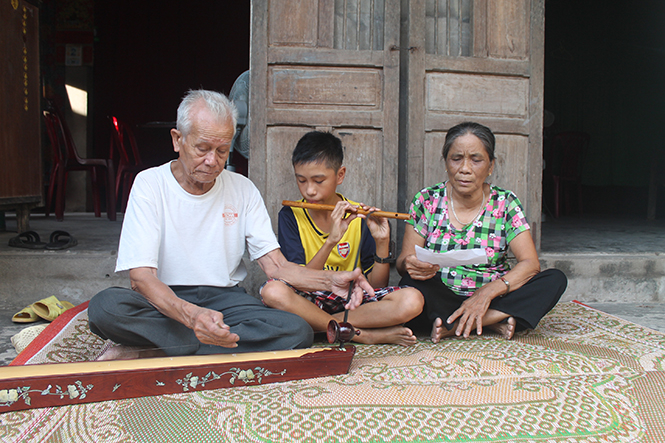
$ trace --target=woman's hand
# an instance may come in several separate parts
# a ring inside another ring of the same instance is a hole
[[[396,267],[399,274],[403,276],[408,273],[410,277],[416,280],[427,280],[435,276],[439,270],[439,266],[418,260],[416,256],[415,246],[425,247],[425,239],[418,234],[414,229],[411,229],[407,226],[404,233],[402,249],[396,263]]]
[[[412,279],[417,280],[427,280],[433,278],[439,270],[439,265],[437,265],[421,261],[417,259],[415,254],[405,256],[403,263],[404,268]]]
[[[482,327],[483,319],[489,308],[491,302],[493,298],[488,291],[480,287],[475,293],[462,303],[462,304],[446,321],[449,325],[459,321],[454,334],[458,336],[462,335],[464,338],[468,338],[474,326],[478,335],[482,335]]]

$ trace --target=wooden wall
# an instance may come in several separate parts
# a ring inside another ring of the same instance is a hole
[[[288,158],[299,136],[313,128],[329,129],[342,136],[347,148],[348,182],[340,189],[351,197],[391,210],[406,210],[413,195],[422,188],[445,180],[440,152],[447,128],[470,119],[487,125],[496,132],[498,162],[493,182],[516,192],[526,207],[536,244],[540,236],[542,149],[543,41],[544,0],[394,0],[300,0],[296,4],[285,0],[253,1],[252,80],[252,100],[250,176],[262,191],[271,214],[275,218],[282,199],[298,197]]]
[[[42,183],[40,133],[41,101],[39,75],[39,9],[22,0],[0,2],[1,19],[0,24],[0,51],[3,60],[0,66],[0,77],[2,81],[0,87],[0,158],[0,205],[41,202],[42,198]]]

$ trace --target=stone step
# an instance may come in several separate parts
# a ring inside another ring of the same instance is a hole
[[[602,254],[574,253],[540,253],[541,269],[553,267],[562,270],[567,276],[569,280],[568,287],[562,300],[571,300],[575,299],[585,302],[665,302],[665,254],[657,253],[638,253],[632,254],[624,253]]]
[[[128,280],[115,274],[115,251],[87,251],[77,252],[72,249],[55,253],[21,251],[17,253],[0,252],[0,300],[5,306],[22,307],[47,296],[53,295],[76,304],[88,300],[99,291],[110,286],[128,286]],[[544,253],[540,255],[542,269],[554,267],[563,271],[569,278],[568,287],[563,297],[565,301],[574,299],[586,302],[665,302],[665,254],[560,254]],[[244,284],[248,291],[256,294],[260,285],[265,281],[265,276],[255,262],[248,265],[250,275]],[[399,280],[398,274],[393,270],[390,283],[396,284]]]
[[[87,301],[99,291],[110,286],[128,286],[128,280],[114,274],[116,253],[85,252],[81,253],[60,253],[56,254],[36,253],[10,254],[0,252],[0,301],[4,306],[23,307],[48,296],[53,295],[62,300],[77,304]]]
[[[116,275],[114,271],[122,214],[113,222],[87,214],[66,214],[63,223],[41,216],[31,216],[31,229],[38,232],[45,241],[53,230],[66,230],[78,239],[78,245],[69,249],[54,251],[20,249],[7,246],[9,238],[15,236],[16,232],[0,232],[0,303],[9,308],[20,308],[51,295],[76,304],[88,300],[99,291],[110,286],[128,286],[128,279]],[[540,252],[541,268],[557,267],[569,277],[569,287],[563,297],[564,301],[576,299],[585,302],[665,302],[665,254],[661,253],[662,236],[660,226],[592,238],[593,229],[583,230],[577,221],[561,233],[563,237],[551,247],[561,244],[569,248],[564,252]],[[265,281],[265,276],[256,263],[248,261],[249,278],[243,284],[251,294],[257,294],[259,286]],[[642,252],[630,253],[620,251],[631,250],[630,245],[642,245]],[[399,283],[399,276],[393,267],[391,284]],[[604,237],[612,237],[613,243],[606,247],[601,242]],[[7,230],[15,229],[15,221],[8,217]],[[601,253],[587,250],[592,246],[612,253]],[[572,238],[573,233],[581,230],[583,238]],[[646,238],[630,238],[631,235],[646,235]],[[548,232],[548,238],[553,239],[557,233]],[[621,239],[625,242],[617,245],[617,239]],[[646,245],[653,248],[646,251]]]

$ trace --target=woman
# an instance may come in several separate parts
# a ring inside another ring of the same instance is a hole
[[[466,122],[449,129],[444,143],[443,154],[449,180],[422,190],[414,198],[410,211],[412,218],[408,222],[414,229],[406,228],[401,252],[396,265],[402,279],[399,286],[412,286],[420,290],[425,298],[425,306],[421,315],[413,321],[417,324],[432,325],[431,339],[436,343],[442,338],[455,335],[467,338],[474,328],[479,335],[486,326],[510,340],[516,331],[535,327],[543,316],[556,305],[567,285],[567,279],[561,271],[552,269],[541,272],[538,257],[521,204],[513,192],[485,183],[495,167],[495,137],[489,128],[473,122]],[[416,259],[416,245],[437,252],[471,249],[485,249],[488,263],[444,268]],[[508,245],[516,258],[518,263],[511,269],[507,261]]]

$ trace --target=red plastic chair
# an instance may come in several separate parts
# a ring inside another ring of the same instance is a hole
[[[582,187],[581,183],[583,162],[590,143],[590,136],[588,133],[576,131],[560,132],[552,138],[552,143],[553,169],[552,175],[554,191],[555,218],[559,217],[561,210],[561,198],[565,199],[566,211],[570,213],[570,193],[565,191],[572,186],[564,186],[567,184],[574,186],[577,193],[577,199],[579,214],[581,215],[583,211],[582,196]]]
[[[135,137],[130,127],[125,123],[114,116],[110,116],[109,119],[112,127],[110,145],[110,157],[112,161],[117,152],[117,158],[116,187],[115,189],[116,199],[121,201],[121,212],[125,211],[131,187],[136,174],[145,168],[144,164],[142,163]],[[119,194],[122,187],[122,195]]]
[[[48,217],[53,199],[53,194],[57,189],[55,204],[56,220],[62,221],[64,217],[66,186],[69,171],[82,170],[90,172],[92,180],[94,213],[96,217],[101,217],[99,177],[105,177],[107,204],[107,215],[110,221],[116,221],[115,174],[113,164],[109,159],[95,159],[81,158],[78,153],[69,129],[57,110],[51,109],[43,112],[45,119],[47,132],[53,149],[53,165],[51,169],[50,180],[45,213]]]

